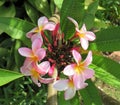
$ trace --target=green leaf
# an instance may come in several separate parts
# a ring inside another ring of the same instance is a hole
[[[99,31],[101,28],[105,28],[103,29],[108,28],[108,26],[111,26],[109,24],[102,20],[95,18],[94,24],[94,28],[98,29]]]
[[[11,71],[5,69],[1,69],[0,67],[0,86],[4,85],[12,81],[21,77],[23,77],[23,75],[19,73]]]
[[[63,1],[64,0],[54,0],[55,5],[59,8],[57,9],[61,9]]]
[[[99,2],[97,1],[99,0],[96,0],[94,1],[88,5],[88,7],[83,18],[83,23],[85,23],[88,30],[92,28],[94,24],[95,14],[97,10]]]
[[[50,7],[47,0],[33,0],[35,1],[31,0],[28,0],[29,3],[35,7],[35,8],[46,16],[49,17],[52,15],[50,9]]]
[[[2,6],[5,2],[7,0],[0,0],[0,6]]]
[[[99,51],[119,51],[120,49],[120,37],[119,32],[120,34],[120,27],[110,27],[112,28],[104,29],[103,29],[95,33],[96,35],[96,40],[90,44],[90,45],[89,49]]]
[[[14,17],[16,13],[15,6],[13,4],[8,7],[2,6],[0,8],[0,17]]]
[[[80,93],[83,99],[83,101],[84,105],[102,105],[101,97],[100,96],[98,92],[98,90],[95,86],[93,82],[91,80],[87,80],[88,86],[84,89],[80,90]]]
[[[75,28],[74,24],[70,21],[69,21],[67,17],[71,17],[75,19],[78,23],[79,25],[81,22],[83,17],[84,9],[84,0],[64,0],[62,6],[60,13],[60,18],[61,16],[60,20],[60,24],[62,32],[64,32],[65,36],[65,38],[66,40],[70,38],[73,34],[75,32]]]
[[[59,92],[58,97],[58,105],[71,105],[69,99],[67,102],[64,98],[64,92]]]
[[[119,88],[120,86],[120,71],[119,73],[120,69],[120,64],[108,58],[102,56],[94,55],[93,57],[93,61],[91,66],[89,66],[95,70],[95,76],[97,77],[106,83],[116,88]]]
[[[21,44],[22,44],[20,40],[16,40],[14,50],[15,61],[18,68],[20,68],[23,64],[24,60],[23,56],[22,58],[21,56],[18,52],[18,50],[21,46]]]
[[[31,42],[26,36],[26,33],[30,31],[31,29],[35,27],[34,24],[32,24],[24,20],[23,20],[16,18],[2,17],[0,17],[0,29],[4,31],[6,33],[11,37],[14,39],[18,39],[24,42],[24,44],[28,45],[29,47]]]
[[[8,55],[9,55],[10,51],[8,49],[0,47],[0,57],[4,57]]]
[[[25,2],[25,8],[27,13],[29,17],[32,21],[32,22],[36,24],[40,16],[39,12],[31,5],[29,3]]]

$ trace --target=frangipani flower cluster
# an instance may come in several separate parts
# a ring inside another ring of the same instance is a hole
[[[43,83],[50,83],[54,81],[53,86],[56,90],[61,91],[65,91],[65,99],[67,100],[73,98],[77,90],[83,89],[84,88],[88,85],[85,80],[92,78],[94,74],[94,71],[88,67],[91,64],[92,60],[92,53],[90,50],[85,60],[82,60],[82,57],[79,51],[80,51],[81,46],[86,51],[89,45],[89,41],[93,41],[96,38],[94,33],[90,31],[87,31],[84,23],[82,27],[80,30],[78,24],[73,18],[69,17],[68,18],[75,26],[75,31],[76,31],[73,37],[78,37],[80,40],[80,46],[73,44],[72,40],[67,40],[67,42],[64,38],[64,33],[61,33],[60,27],[60,23],[55,24],[54,22],[49,22],[48,18],[44,16],[39,18],[38,23],[38,27],[36,27],[26,34],[26,36],[30,39],[32,43],[31,48],[23,47],[18,49],[18,51],[22,56],[26,57],[23,65],[20,69],[22,73],[26,76],[31,76],[32,79],[34,83],[40,87],[42,82]],[[53,74],[55,69],[57,69],[58,75],[54,80],[52,77]],[[61,78],[61,74],[66,76],[66,78]],[[46,35],[45,31],[48,31],[49,37]],[[47,75],[48,78],[44,78],[44,75]]]

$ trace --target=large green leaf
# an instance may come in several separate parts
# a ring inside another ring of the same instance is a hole
[[[38,18],[39,20],[40,14],[32,5],[27,2],[25,2],[25,8],[27,13],[29,17],[32,21],[32,23],[33,21],[36,25]]]
[[[49,17],[52,15],[50,9],[50,7],[47,0],[33,0],[35,1],[31,0],[27,0],[29,1],[30,4],[31,2],[31,6],[32,4],[35,8],[46,16]]]
[[[0,17],[14,17],[16,13],[15,7],[12,3],[9,7],[1,6],[0,9]]]
[[[19,73],[11,71],[5,69],[1,69],[0,67],[0,86],[4,85],[12,81],[21,77],[23,77],[23,75]]]
[[[60,22],[62,33],[63,31],[65,35],[65,39],[69,39],[73,34],[75,30],[75,27],[73,23],[69,21],[67,17],[68,17],[68,16],[73,18],[79,23],[81,23],[83,17],[84,9],[84,0],[64,0],[62,4],[62,7],[60,13],[60,18],[61,16],[60,21]]]
[[[59,9],[61,9],[63,1],[64,0],[54,0],[55,4],[58,8]]]
[[[98,6],[99,2],[98,4],[99,1],[97,0],[93,0],[95,1],[91,1],[93,2],[89,4],[87,9],[84,15],[83,19],[83,23],[85,23],[88,30],[92,28],[94,24],[95,14],[97,10]]]
[[[95,76],[97,77],[106,83],[116,88],[119,88],[120,86],[120,64],[108,58],[102,56],[94,55],[93,58],[93,64],[92,62],[91,69],[92,67],[95,71]]]
[[[22,41],[27,45],[30,46],[30,39],[29,41],[27,37],[26,39],[26,33],[31,30],[31,29],[35,27],[35,25],[28,22],[27,21],[16,18],[2,17],[0,17],[0,30],[2,30],[14,39],[18,39]]]
[[[101,97],[100,96],[97,89],[92,81],[88,80],[87,79],[88,86],[84,89],[80,90],[80,93],[83,99],[83,101],[84,105],[102,105]]]
[[[120,27],[110,27],[112,28],[104,29],[103,29],[95,33],[96,35],[96,40],[90,44],[90,45],[89,49],[99,51],[117,51],[118,50],[119,52],[120,48],[120,33],[119,35],[120,31]]]

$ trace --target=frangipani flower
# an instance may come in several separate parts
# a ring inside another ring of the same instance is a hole
[[[84,50],[86,50],[88,48],[89,44],[88,40],[89,41],[92,41],[96,39],[96,37],[94,33],[90,31],[88,31],[87,32],[86,27],[84,23],[81,29],[79,29],[79,25],[78,24],[73,18],[69,17],[68,18],[69,20],[74,23],[74,24],[76,28],[75,27],[76,31],[76,34],[75,35],[79,36],[81,45]]]
[[[68,78],[70,79],[65,79],[61,80],[63,79],[55,81],[53,86],[56,90],[61,91],[65,91],[64,98],[65,96],[65,100],[68,100],[74,97],[76,93],[76,88],[74,84],[74,80],[73,82],[72,77]]]
[[[46,55],[46,50],[42,48],[41,49],[42,43],[43,42],[39,39],[35,39],[32,44],[32,49],[25,47],[19,48],[18,50],[21,55],[30,59],[28,60],[32,62],[37,62],[42,60]]]
[[[49,83],[53,82],[53,79],[51,78],[42,78],[42,76],[43,76],[48,73],[48,72],[50,68],[50,63],[47,61],[45,61],[39,64],[32,62],[34,63],[29,64],[27,63],[28,59],[26,59],[23,66],[20,68],[20,70],[22,73],[23,74],[26,76],[31,76],[32,79],[35,84],[38,85],[39,88],[41,85],[41,83],[46,83],[44,84]]]
[[[90,50],[85,60],[84,61],[80,61],[82,60],[80,53],[75,50],[74,51],[73,49],[72,54],[76,62],[75,64],[68,65],[64,68],[63,73],[68,76],[73,76],[73,80],[75,84],[75,86],[78,90],[79,89],[83,88],[87,86],[87,83],[85,83],[85,80],[88,79],[92,78],[94,74],[94,71],[92,69],[88,68],[88,65],[91,64],[92,60],[92,53]]]
[[[31,38],[32,41],[37,38],[38,38],[42,39],[41,34],[44,30],[46,30],[53,31],[55,27],[55,23],[53,22],[49,22],[47,18],[48,17],[42,16],[44,17],[40,17],[38,20],[38,27],[37,27],[33,29],[29,32],[28,32],[26,36],[29,38]]]

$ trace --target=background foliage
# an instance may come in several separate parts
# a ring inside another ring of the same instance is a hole
[[[68,21],[67,16],[71,16],[78,21],[80,28],[83,23],[87,24],[86,25],[88,30],[91,30],[95,32],[97,38],[94,42],[90,43],[89,49],[94,51],[95,53],[93,60],[93,63],[89,66],[95,70],[96,74],[95,76],[107,84],[113,87],[118,89],[120,86],[120,72],[119,67],[120,69],[120,64],[108,58],[102,56],[100,52],[106,52],[119,51],[120,49],[120,1],[118,0],[1,0],[0,3],[0,105],[43,105],[46,103],[47,91],[47,86],[43,84],[41,88],[39,88],[33,84],[30,78],[25,77],[20,73],[19,69],[22,64],[24,59],[18,53],[18,48],[22,46],[30,46],[30,42],[25,36],[26,32],[27,32],[37,25],[37,21],[39,17],[44,15],[49,18],[55,14],[59,14],[61,18],[60,17],[61,28],[65,35],[65,40],[69,39],[73,35],[74,31],[74,25]],[[101,105],[102,103],[101,99],[99,95],[98,90],[91,80],[88,80],[89,85],[87,88],[80,91],[78,93],[72,100],[68,101],[64,101],[63,97],[63,93],[58,93],[58,101],[60,105],[77,105],[82,104],[80,100],[84,100],[83,101],[85,105]],[[78,100],[79,94],[82,96]]]

